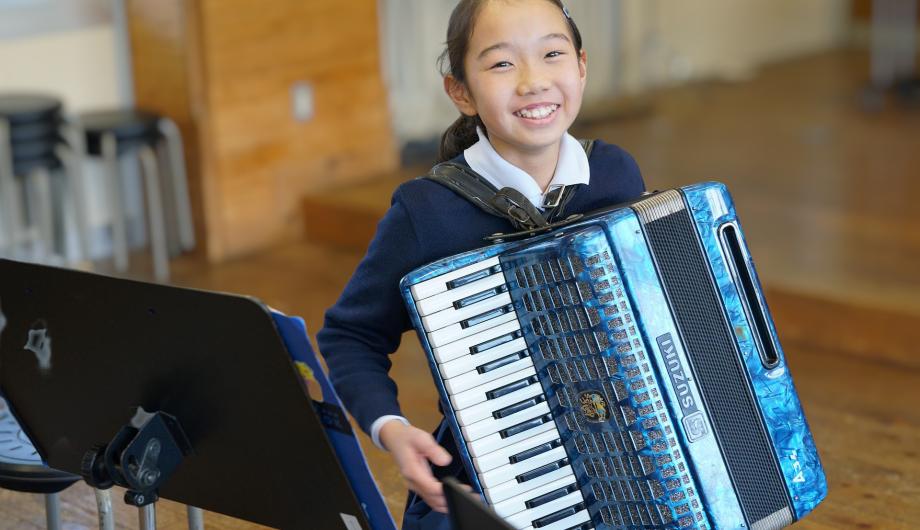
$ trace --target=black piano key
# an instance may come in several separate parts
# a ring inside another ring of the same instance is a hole
[[[480,353],[492,348],[514,340],[522,336],[521,330],[515,330],[515,331],[495,338],[480,344],[469,347],[471,354],[475,354]]]
[[[516,476],[515,478],[518,483],[523,483],[537,478],[544,475],[565,467],[569,464],[568,458],[564,458],[558,461],[553,462]]]
[[[550,442],[531,448],[509,457],[510,464],[515,464],[521,462],[549,451],[562,445],[561,439],[557,439]]]
[[[545,401],[545,396],[537,396],[532,398],[522,401],[501,409],[493,412],[492,416],[496,419],[504,418],[537,405]]]
[[[552,501],[566,496],[574,492],[578,489],[574,483],[569,485],[531,499],[525,502],[525,506],[529,509],[535,508]]]
[[[508,291],[507,285],[503,285],[477,293],[456,301],[452,304],[455,309],[460,309],[474,304],[481,301],[506,292]]]
[[[481,365],[476,368],[477,372],[481,374],[484,374],[502,367],[511,364],[528,356],[527,350],[520,351]]]
[[[502,316],[513,311],[513,304],[509,304],[504,306],[494,309],[467,319],[460,322],[461,328],[465,329],[495,318]]]
[[[574,506],[560,510],[554,513],[533,521],[531,525],[535,528],[540,528],[554,523],[574,515],[580,511],[585,509],[584,503],[579,503]]]
[[[495,265],[495,266],[466,275],[447,282],[447,289],[453,289],[463,286],[494,274],[501,272],[501,265]]]
[[[500,437],[504,439],[526,431],[552,421],[552,416],[549,414],[523,422],[499,431]]]
[[[508,384],[493,390],[486,392],[486,396],[488,400],[495,399],[513,392],[527,387],[538,382],[538,378],[534,375]]]

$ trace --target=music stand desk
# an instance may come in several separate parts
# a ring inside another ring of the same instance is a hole
[[[131,418],[138,406],[148,411],[162,411],[176,417],[194,449],[162,487],[160,497],[278,528],[371,528],[342,469],[269,309],[252,298],[144,283],[0,259],[0,384],[23,428],[49,466],[79,475],[83,454],[97,444],[107,443]],[[42,344],[50,344],[48,359],[41,359]]]

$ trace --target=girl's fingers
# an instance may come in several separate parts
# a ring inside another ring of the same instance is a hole
[[[419,450],[429,460],[436,465],[441,466],[446,466],[452,461],[452,457],[449,452],[437,443],[429,434],[426,439],[420,441]]]

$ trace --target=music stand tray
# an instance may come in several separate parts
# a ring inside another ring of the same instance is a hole
[[[312,351],[302,321],[273,311],[254,298],[158,285],[0,259],[0,389],[45,462],[55,469],[80,474],[83,457],[97,445],[109,443],[141,407],[148,412],[162,412],[176,419],[191,449],[158,491],[161,497],[273,527],[388,530],[396,528],[372,479],[341,406]],[[322,386],[324,403],[311,401],[304,378],[313,378]]]

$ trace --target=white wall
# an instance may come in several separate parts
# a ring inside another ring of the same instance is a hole
[[[10,39],[0,41],[0,92],[19,91],[37,91],[56,95],[63,100],[67,111],[80,112],[93,108],[118,106],[123,103],[119,94],[119,80],[116,65],[115,31],[110,24],[61,32]]]
[[[688,79],[711,78],[739,79],[748,77],[765,63],[835,47],[845,42],[848,35],[850,4],[847,0],[698,0],[690,2],[678,0],[619,0],[622,4],[622,20],[623,26],[621,86],[628,92],[637,92],[650,87],[680,82]]]

